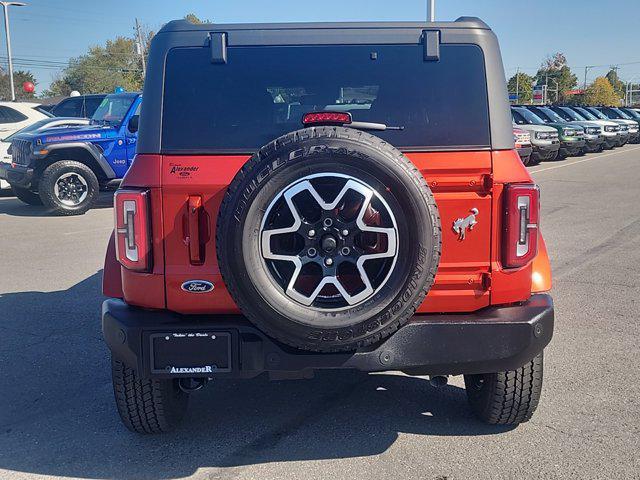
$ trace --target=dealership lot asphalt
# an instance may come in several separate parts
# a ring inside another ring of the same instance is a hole
[[[81,217],[55,218],[44,216],[41,208],[25,206],[12,197],[0,199],[0,479],[55,477],[157,479],[187,477],[217,479],[472,478],[640,478],[640,470],[640,252],[640,146],[632,145],[612,152],[541,164],[530,170],[542,189],[542,226],[554,269],[554,294],[557,310],[555,338],[546,352],[545,385],[541,405],[532,421],[514,429],[488,427],[474,420],[467,407],[459,377],[445,388],[433,389],[425,379],[393,375],[367,375],[356,373],[322,373],[312,380],[272,383],[263,378],[244,382],[218,381],[194,396],[186,422],[173,434],[144,438],[128,432],[120,423],[113,404],[107,350],[100,337],[101,267],[113,216],[108,193],[102,199],[102,206]]]

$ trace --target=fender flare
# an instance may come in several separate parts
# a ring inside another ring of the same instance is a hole
[[[116,175],[112,167],[104,156],[101,150],[96,146],[90,143],[78,142],[70,142],[66,143],[45,144],[39,148],[45,149],[51,152],[62,149],[77,148],[82,149],[89,153],[94,158],[105,177],[110,180],[116,178]]]

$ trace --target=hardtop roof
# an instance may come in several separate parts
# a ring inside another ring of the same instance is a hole
[[[475,29],[490,30],[489,26],[478,17],[460,17],[454,21],[444,22],[308,22],[286,23],[242,23],[220,24],[215,23],[201,24],[195,24],[183,19],[171,21],[164,25],[158,33],[162,33],[186,31],[213,31],[226,30],[230,31],[247,30],[306,30],[355,29],[391,29],[396,28],[401,29],[412,28],[435,29]]]
[[[148,59],[138,143],[137,153],[158,153],[162,151],[162,122],[164,98],[172,93],[165,89],[165,70],[169,53],[198,48],[210,48],[212,64],[226,64],[227,48],[231,57],[234,48],[283,46],[374,45],[424,45],[426,61],[438,61],[428,51],[441,45],[475,45],[483,52],[486,83],[477,87],[487,92],[488,102],[491,149],[513,149],[512,126],[504,70],[497,39],[494,32],[480,19],[473,17],[461,17],[452,22],[361,22],[305,23],[194,24],[185,20],[171,21],[164,26],[152,41]]]

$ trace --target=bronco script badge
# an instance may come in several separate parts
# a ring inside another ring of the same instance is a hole
[[[212,291],[214,288],[214,284],[210,282],[203,280],[191,280],[183,283],[181,287],[184,291],[191,293],[206,293]]]
[[[465,238],[467,229],[471,231],[477,223],[476,217],[479,213],[478,208],[473,208],[470,210],[471,214],[465,218],[460,218],[456,219],[453,223],[453,231],[458,234],[458,240],[463,241]]]

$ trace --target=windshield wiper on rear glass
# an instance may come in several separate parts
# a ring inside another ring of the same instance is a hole
[[[385,124],[381,123],[367,122],[359,122],[351,122],[348,126],[352,128],[360,129],[365,130],[374,130],[378,131],[393,130],[401,131],[406,128],[403,126],[389,126]]]

